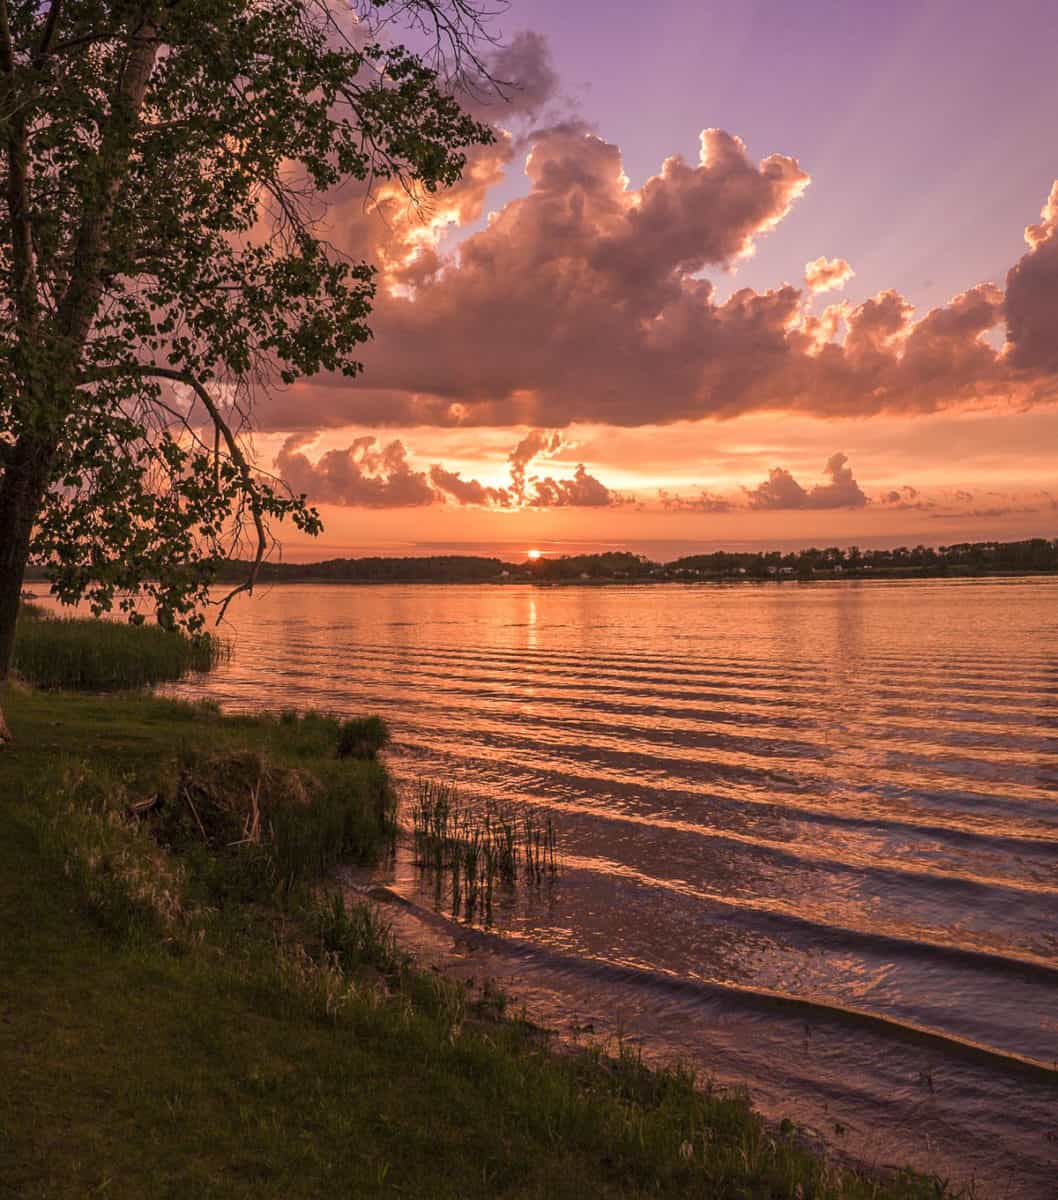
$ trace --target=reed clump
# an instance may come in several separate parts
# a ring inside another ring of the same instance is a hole
[[[15,673],[25,681],[47,689],[99,691],[127,690],[180,679],[189,674],[210,671],[230,656],[230,648],[224,640],[208,634],[193,636],[148,624],[133,625],[93,618],[54,618],[38,605],[23,604],[18,620],[12,665]]]
[[[430,779],[420,779],[414,787],[411,804],[413,842],[417,864],[448,880],[454,910],[462,907],[468,917],[480,910],[486,917],[490,914],[497,885],[514,886],[519,879],[535,885],[558,873],[557,832],[550,816],[542,820],[535,812],[492,800],[474,804],[465,801],[451,784]]]

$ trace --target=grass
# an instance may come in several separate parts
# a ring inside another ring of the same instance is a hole
[[[683,1070],[651,1071],[630,1051],[553,1054],[544,1036],[518,1021],[491,1019],[495,1003],[410,964],[375,913],[307,885],[324,860],[302,859],[300,883],[277,889],[269,871],[239,882],[240,855],[280,855],[280,832],[232,847],[222,841],[226,821],[248,837],[256,786],[259,830],[290,802],[291,771],[310,792],[347,773],[346,801],[358,808],[359,854],[385,852],[390,816],[377,802],[382,768],[372,761],[338,759],[336,727],[325,718],[227,718],[208,708],[134,696],[95,697],[8,689],[0,699],[17,740],[0,761],[0,1198],[36,1200],[97,1196],[136,1198],[484,1197],[708,1197],[714,1200],[921,1200],[948,1194],[939,1182],[909,1175],[884,1182],[854,1175],[803,1149],[794,1133],[767,1129],[740,1093],[707,1086]],[[214,790],[217,808],[184,822],[180,786]],[[219,792],[220,764],[235,762],[225,792]]]
[[[37,686],[52,689],[71,689],[101,691],[131,689],[179,679],[190,673],[208,671],[225,659],[229,651],[223,640],[207,634],[195,637],[153,625],[134,625],[91,618],[61,618],[52,616],[39,606],[23,604],[17,626],[12,668],[20,678]]]

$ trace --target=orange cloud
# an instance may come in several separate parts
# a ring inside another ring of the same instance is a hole
[[[1007,358],[1014,367],[1036,372],[1058,373],[1058,181],[1056,181],[1042,210],[1040,223],[1027,227],[1025,235],[1030,250],[1008,273],[1004,310],[1008,329]]]
[[[571,478],[557,478],[546,475],[527,475],[528,466],[541,454],[557,451],[562,444],[560,434],[533,429],[517,445],[508,457],[511,479],[509,487],[490,486],[434,463],[427,472],[412,466],[403,442],[396,439],[376,449],[377,439],[369,435],[358,437],[346,448],[326,450],[314,463],[304,452],[316,439],[316,434],[293,434],[284,441],[274,461],[275,468],[294,492],[306,495],[312,503],[378,509],[394,509],[444,504],[450,499],[461,505],[500,509],[597,508],[619,505],[626,501],[578,463]]]
[[[735,262],[786,214],[809,181],[796,159],[776,154],[754,164],[739,139],[715,129],[703,132],[698,163],[674,156],[638,190],[628,187],[619,149],[575,122],[534,131],[525,165],[531,191],[507,204],[452,254],[441,253],[439,237],[391,220],[379,249],[390,288],[380,290],[363,384],[325,379],[296,387],[261,410],[264,427],[287,430],[341,425],[526,426],[556,429],[577,422],[632,427],[772,411],[828,416],[925,413],[987,407],[1025,407],[1058,398],[1058,244],[1055,194],[1029,233],[1029,251],[1008,275],[1006,296],[994,283],[980,283],[920,317],[897,291],[886,290],[858,305],[831,305],[820,318],[805,313],[803,290],[787,285],[761,292],[744,287],[720,303],[702,270]],[[502,140],[474,163],[466,181],[436,203],[464,223],[483,211],[487,188],[509,160],[514,142]],[[848,266],[841,260],[822,259],[815,280],[840,278]],[[1008,343],[1001,352],[987,338],[1006,319]],[[356,230],[370,243],[369,225],[357,218]]]
[[[868,504],[868,498],[854,478],[846,455],[839,452],[829,458],[823,470],[829,481],[805,490],[787,469],[778,467],[771,470],[767,479],[752,490],[745,490],[749,508],[771,510],[861,508]]]
[[[285,442],[275,460],[276,467],[293,492],[307,495],[312,502],[375,508],[415,507],[432,504],[437,498],[424,473],[416,470],[409,464],[403,443],[397,439],[377,451],[374,436],[358,437],[347,449],[326,451],[315,464],[302,451],[315,440],[312,436],[292,435]]]
[[[806,264],[804,277],[806,285],[811,292],[815,293],[839,289],[845,285],[856,273],[846,260],[840,258],[830,259],[822,256]]]

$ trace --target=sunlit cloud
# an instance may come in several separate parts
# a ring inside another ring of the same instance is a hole
[[[804,276],[806,287],[814,293],[840,289],[854,276],[855,272],[848,262],[842,258],[828,259],[822,256],[806,264]]]
[[[274,466],[293,492],[306,495],[312,503],[379,509],[418,507],[448,503],[497,509],[602,508],[623,504],[627,501],[589,472],[581,462],[568,477],[528,472],[532,463],[544,453],[556,451],[562,443],[560,434],[535,429],[521,439],[508,456],[510,479],[506,486],[488,485],[434,462],[427,470],[414,467],[403,441],[396,439],[381,445],[373,435],[358,436],[348,447],[323,450],[314,461],[304,452],[318,440],[314,434],[291,434],[283,443],[275,457]]]
[[[327,235],[351,256],[379,264],[378,293],[363,376],[355,381],[328,377],[297,384],[259,407],[260,435],[274,447],[279,473],[335,512],[373,507],[388,522],[419,521],[422,508],[464,523],[552,521],[554,527],[609,529],[668,528],[710,536],[728,529],[925,528],[928,523],[1018,529],[1053,508],[1046,489],[1058,489],[1051,446],[1058,424],[1058,268],[1058,181],[1025,234],[1025,253],[996,281],[969,279],[949,300],[921,308],[872,268],[861,244],[808,244],[774,280],[746,263],[760,245],[788,245],[813,166],[785,152],[757,156],[731,131],[704,129],[696,155],[658,154],[653,174],[633,187],[622,149],[601,130],[571,115],[543,38],[524,33],[493,64],[499,78],[513,82],[506,100],[474,88],[467,103],[497,129],[494,145],[472,149],[462,181],[436,196],[413,198],[385,181],[371,193],[344,193],[327,216]],[[735,286],[748,270],[758,286]],[[874,294],[854,290],[868,277]],[[820,169],[831,194],[835,177]]]

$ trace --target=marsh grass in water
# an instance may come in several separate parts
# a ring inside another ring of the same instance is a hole
[[[411,795],[412,836],[417,865],[435,873],[439,884],[446,880],[454,912],[462,909],[468,919],[478,913],[489,919],[497,885],[514,886],[519,879],[535,885],[558,873],[557,834],[550,815],[543,822],[530,809],[519,810],[491,799],[482,804],[470,804],[449,784],[430,779],[419,779]]]
[[[38,605],[23,604],[18,619],[12,666],[19,678],[43,688],[100,691],[132,689],[180,679],[191,673],[209,671],[230,655],[226,641],[206,633],[195,637],[149,624],[133,625],[93,618],[54,617]]]

